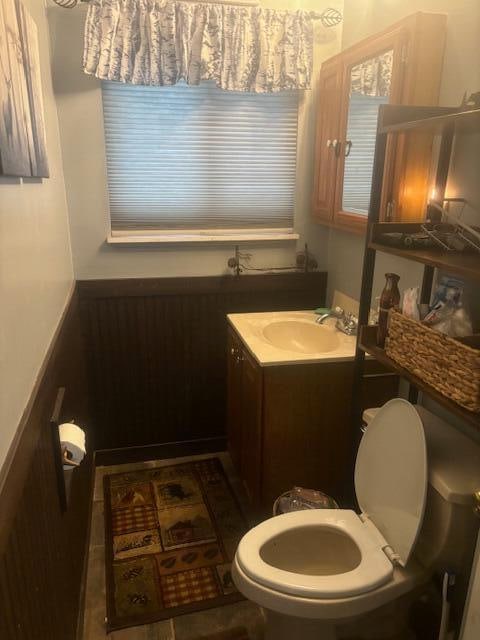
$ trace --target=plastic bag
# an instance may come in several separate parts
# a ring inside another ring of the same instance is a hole
[[[278,497],[273,506],[273,515],[279,515],[283,513],[311,509],[335,509],[340,508],[333,498],[320,491],[298,487],[293,488]]]

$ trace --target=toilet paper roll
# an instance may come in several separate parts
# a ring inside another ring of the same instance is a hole
[[[61,447],[66,449],[72,455],[68,457],[75,463],[80,463],[86,454],[86,440],[84,431],[79,426],[72,423],[64,423],[59,426],[59,432]]]

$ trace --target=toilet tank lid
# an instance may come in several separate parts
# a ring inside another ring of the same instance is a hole
[[[422,420],[427,444],[428,474],[429,483],[447,502],[459,504],[471,505],[473,501],[473,494],[480,489],[480,444],[464,434],[457,428],[418,404],[416,408]]]

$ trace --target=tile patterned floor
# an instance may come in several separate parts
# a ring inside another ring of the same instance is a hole
[[[106,605],[105,600],[104,541],[103,480],[104,475],[203,459],[216,456],[221,460],[232,487],[246,513],[248,513],[248,505],[240,482],[234,471],[228,453],[221,453],[121,465],[100,467],[96,470],[90,541],[83,629],[83,640],[151,640],[206,640],[209,636],[232,629],[244,627],[248,630],[249,640],[262,640],[264,619],[261,609],[252,603],[246,601],[194,613],[157,623],[115,631],[107,635],[105,628]]]

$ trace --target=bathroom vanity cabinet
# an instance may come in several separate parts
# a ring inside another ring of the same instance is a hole
[[[242,480],[253,507],[259,515],[268,516],[276,497],[294,486],[301,486],[320,489],[340,500],[344,497],[346,480],[352,469],[354,437],[351,427],[351,393],[353,374],[353,361],[274,365],[261,366],[248,350],[235,330],[229,326],[228,345],[228,447],[234,465]],[[365,406],[378,406],[397,394],[398,378],[387,372],[375,360],[368,362],[363,392]]]

